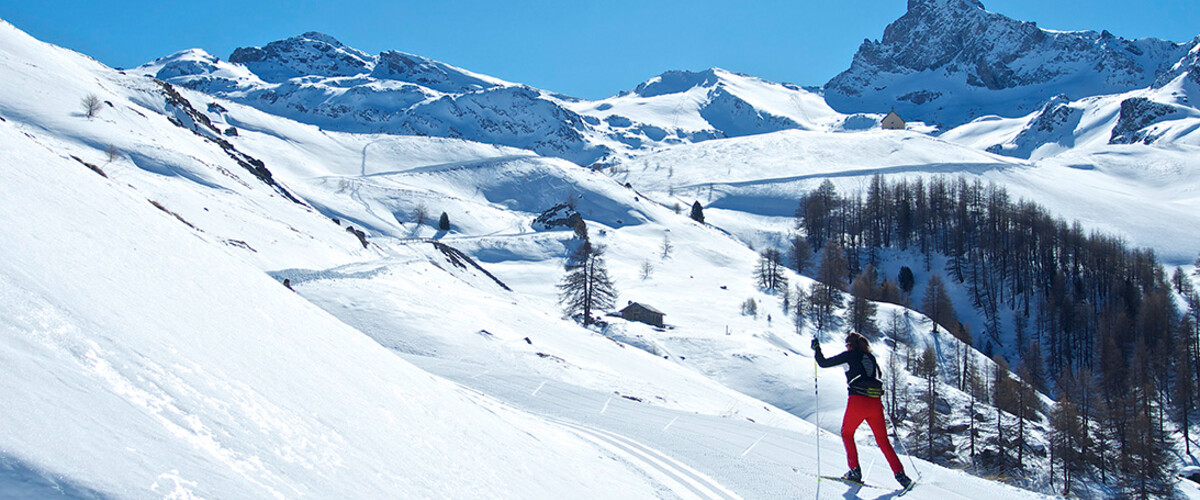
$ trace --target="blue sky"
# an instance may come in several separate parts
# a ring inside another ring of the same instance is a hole
[[[884,27],[904,13],[907,0],[770,0],[737,2],[709,0],[515,0],[414,2],[403,0],[282,1],[214,0],[181,2],[105,0],[0,0],[0,17],[39,39],[83,52],[113,67],[131,67],[186,48],[202,48],[224,59],[238,46],[258,46],[307,31],[321,31],[368,53],[398,50],[425,56],[478,72],[578,97],[602,99],[670,69],[700,70],[715,66],[776,81],[819,86],[847,67],[862,40],[881,38]],[[1128,38],[1153,37],[1182,42],[1200,34],[1200,13],[1195,0],[1090,0],[1083,2],[1059,0],[982,0],[988,10],[1057,30],[1104,29]]]

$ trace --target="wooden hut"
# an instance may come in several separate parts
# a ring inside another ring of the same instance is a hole
[[[664,318],[665,314],[650,306],[635,302],[630,302],[627,306],[619,312],[620,317],[630,321],[636,321],[659,327],[664,327]]]

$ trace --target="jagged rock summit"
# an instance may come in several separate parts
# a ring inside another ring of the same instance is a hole
[[[1148,38],[1131,41],[1104,31],[1054,31],[988,11],[978,0],[909,0],[907,13],[885,28],[882,40],[862,43],[850,67],[826,84],[826,99],[833,108],[843,113],[874,112],[894,108],[907,119],[923,120],[948,129],[982,115],[1021,116],[1042,108],[1048,100],[1062,93],[1072,99],[1118,93],[1151,86],[1180,62],[1194,45]]]

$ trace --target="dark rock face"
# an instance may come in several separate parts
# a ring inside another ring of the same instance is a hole
[[[976,0],[909,0],[907,13],[887,27],[881,41],[863,41],[850,67],[826,84],[826,96],[831,106],[842,112],[882,112],[893,106],[907,118],[953,126],[985,114],[1022,116],[1060,92],[1075,98],[1121,92],[1150,86],[1186,54],[1188,46],[1155,39],[1127,40],[1108,33],[1045,31],[1032,22],[1019,21],[988,11]]]
[[[1117,125],[1113,129],[1109,144],[1152,143],[1159,138],[1149,130],[1144,130],[1149,126],[1173,115],[1186,113],[1181,108],[1139,97],[1127,99],[1122,102]]]
[[[576,213],[575,209],[566,204],[559,204],[541,213],[533,222],[535,228],[547,230],[552,230],[558,228],[572,229],[578,222],[583,220],[580,214]]]

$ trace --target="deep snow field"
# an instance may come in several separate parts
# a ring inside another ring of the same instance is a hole
[[[679,148],[622,164],[616,177],[522,150],[457,140],[328,132],[224,101],[181,89],[179,93],[232,138],[195,125],[150,79],[120,73],[79,54],[39,42],[0,22],[0,152],[0,360],[0,497],[148,498],[894,498],[896,485],[864,425],[857,437],[869,489],[817,479],[846,469],[838,428],[846,391],[840,369],[814,371],[809,328],[797,333],[775,298],[758,290],[751,276],[761,245],[785,235],[796,195],[828,176],[849,190],[878,170],[893,175],[959,172],[1003,183],[1095,228],[1107,223],[1174,260],[1189,258],[1200,245],[1186,227],[1194,219],[1193,152],[1131,147],[1127,156],[1106,150],[1047,164],[1011,160],[916,134],[786,132]],[[666,330],[609,317],[606,329],[586,329],[564,318],[556,301],[563,260],[576,241],[570,229],[544,230],[531,223],[540,212],[567,200],[586,218],[593,241],[604,245],[620,302],[641,301],[666,312]],[[902,461],[919,484],[906,498],[1033,498],[1036,494],[905,456]],[[911,312],[912,343],[953,357],[957,340],[931,333],[927,318]],[[268,186],[233,160],[216,139],[265,164],[281,187]],[[670,209],[696,198],[707,204],[710,226],[703,226]],[[108,103],[91,120],[80,113],[78,100],[92,92]],[[759,316],[741,315],[740,304],[750,297],[760,302]],[[433,226],[443,210],[453,223],[449,232]],[[430,214],[424,225],[413,219],[418,206]],[[366,231],[365,248],[346,226]],[[876,345],[882,364],[891,352],[882,341]],[[899,307],[880,305],[880,321]],[[793,285],[809,279],[789,273]]]

